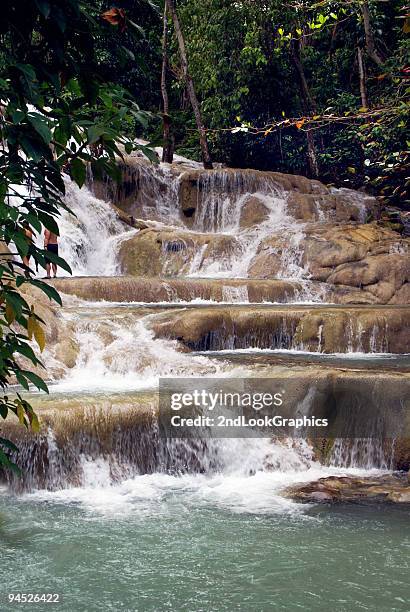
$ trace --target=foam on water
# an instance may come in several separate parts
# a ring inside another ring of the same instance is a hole
[[[188,512],[190,508],[219,508],[235,513],[258,514],[302,514],[306,507],[282,496],[282,491],[293,484],[309,482],[331,475],[368,475],[381,474],[380,470],[366,470],[354,468],[323,467],[313,462],[302,465],[299,456],[290,449],[279,445],[275,446],[264,440],[253,441],[257,461],[257,457],[270,452],[269,445],[277,456],[281,455],[282,467],[270,470],[265,469],[256,463],[254,473],[249,473],[249,465],[252,461],[252,454],[249,447],[240,449],[242,458],[246,458],[246,467],[228,466],[224,472],[205,474],[186,474],[178,476],[162,473],[146,474],[127,479],[117,484],[112,484],[109,477],[109,466],[103,459],[95,461],[83,459],[84,481],[82,486],[55,491],[37,491],[23,496],[29,501],[33,500],[80,505],[93,514],[97,513],[105,516],[114,518],[121,514],[156,515],[165,512],[171,501],[178,504],[182,511]],[[236,454],[238,465],[241,457]]]
[[[81,319],[76,320],[76,337],[79,347],[79,353],[75,366],[67,372],[66,376],[51,386],[50,391],[54,393],[72,393],[78,391],[89,393],[100,391],[113,391],[125,392],[130,390],[155,389],[160,376],[189,376],[206,374],[211,375],[220,371],[223,366],[206,357],[188,355],[177,350],[177,341],[154,339],[153,333],[146,325],[150,315],[141,319],[124,320],[119,317],[109,320],[103,320],[99,318]]]
[[[255,354],[269,354],[302,355],[318,357],[319,351],[308,351],[304,350],[280,348],[276,349],[252,347],[247,348],[241,348],[206,351],[198,351],[198,353],[203,354],[235,355],[236,354],[250,355]],[[326,359],[327,358],[354,359],[380,360],[389,359],[397,359],[398,354],[392,353],[368,353],[357,351],[350,351],[352,352],[340,353],[320,353],[320,358]],[[400,358],[410,357],[410,353],[399,354]]]

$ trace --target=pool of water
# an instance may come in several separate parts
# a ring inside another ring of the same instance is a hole
[[[29,609],[70,611],[74,610],[187,611],[203,612],[243,610],[247,612],[271,610],[378,610],[383,611],[408,610],[409,595],[410,533],[408,512],[402,508],[383,506],[326,507],[299,505],[275,494],[275,475],[257,474],[244,480],[220,476],[195,476],[173,477],[162,474],[138,477],[115,486],[105,487],[103,469],[100,483],[93,464],[92,486],[56,492],[40,492],[15,498],[5,491],[0,494],[0,541],[2,560],[1,610],[20,608],[7,604],[7,593],[26,592],[60,593],[63,601],[59,605],[37,604]]]

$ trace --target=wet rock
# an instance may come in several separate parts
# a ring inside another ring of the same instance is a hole
[[[288,307],[263,308],[256,306],[234,308],[230,307],[204,308],[186,311],[175,311],[160,315],[151,322],[157,337],[176,339],[188,349],[201,350],[214,350],[255,347],[259,348],[304,350],[328,353],[349,352],[383,352],[404,353],[408,352],[408,343],[410,328],[410,309],[390,307],[378,308],[328,308],[324,307],[312,309],[294,306]]]
[[[201,195],[210,190],[213,196],[229,197],[229,194],[255,193],[259,191],[266,192],[267,186],[270,190],[288,194],[290,212],[298,219],[309,221],[365,221],[368,217],[377,218],[378,204],[374,198],[362,196],[356,192],[348,190],[333,191],[318,181],[295,175],[289,175],[277,172],[265,172],[249,169],[217,168],[211,172],[182,163],[171,164],[166,167],[155,166],[142,157],[126,156],[118,165],[123,179],[117,183],[108,178],[104,181],[94,181],[91,186],[96,196],[114,203],[129,216],[158,219],[157,203],[163,197],[170,199],[177,197],[182,220],[187,227],[193,226],[203,204]],[[257,221],[247,220],[249,213],[244,213],[243,227],[248,227]],[[262,209],[257,214],[259,221],[264,217]],[[175,178],[177,180],[176,193],[172,183]]]
[[[44,322],[44,329],[46,337],[46,352],[52,357],[46,371],[38,365],[35,369],[30,362],[24,359],[24,364],[40,376],[47,379],[60,378],[64,373],[65,367],[74,367],[78,355],[79,349],[75,336],[73,324],[62,317],[60,312],[60,308],[58,304],[50,300],[41,290],[36,287],[28,285],[23,285],[21,289],[23,296],[30,306],[33,305],[35,312]],[[39,352],[37,345],[33,341],[33,348],[43,362],[45,360]]]
[[[104,457],[110,467],[110,476],[113,481],[129,478],[131,473],[151,473],[157,469],[160,462],[158,451],[161,442],[158,438],[156,423],[156,398],[148,394],[139,394],[133,398],[125,394],[121,397],[97,399],[92,396],[77,398],[68,397],[56,399],[51,398],[39,401],[34,398],[31,402],[40,420],[40,433],[35,433],[19,425],[18,421],[10,419],[5,423],[4,432],[20,449],[12,458],[21,469],[22,474],[17,476],[10,471],[0,472],[0,482],[6,480],[14,491],[19,492],[40,489],[54,490],[83,484],[83,472],[81,459],[83,455],[95,460]],[[53,433],[52,439],[49,434],[51,429]]]
[[[189,273],[195,258],[197,258],[197,267],[200,268],[202,260],[207,260],[208,264],[225,258],[239,247],[235,236],[219,234],[211,234],[198,233],[175,229],[156,229],[148,228],[141,231],[122,243],[120,247],[119,258],[122,273],[137,276],[170,276],[183,275]]]
[[[340,225],[334,227],[316,225],[305,229],[305,233],[297,246],[301,263],[313,280],[329,283],[329,291],[334,291],[336,295],[344,296],[341,303],[364,303],[395,304],[408,303],[408,285],[410,278],[410,240],[402,238],[395,233],[373,223],[365,225]],[[253,277],[276,277],[283,267],[283,255],[289,247],[289,237],[273,234],[262,242],[249,268],[249,274]],[[349,286],[351,293],[349,300]]]
[[[296,219],[308,222],[327,222],[331,221],[340,222],[355,222],[362,223],[369,218],[376,218],[378,215],[378,205],[376,200],[372,197],[360,195],[356,192],[347,189],[332,193],[307,193],[293,190],[288,193],[287,200],[288,212]]]
[[[410,486],[406,474],[396,474],[364,478],[345,476],[347,477],[329,477],[307,484],[293,486],[283,491],[285,496],[304,503],[340,503],[344,504],[355,503],[383,503],[410,504]]]
[[[140,157],[126,156],[124,161],[118,162],[118,168],[122,178],[117,182],[106,176],[104,181],[96,180],[92,181],[89,186],[96,197],[112,203],[128,217],[130,216],[160,220],[157,209],[157,202],[163,196],[171,196],[170,188],[172,175],[177,176],[181,171],[177,169],[166,170]]]
[[[246,193],[266,192],[267,187],[273,192],[283,193],[287,197],[289,213],[297,219],[308,221],[351,221],[362,222],[370,218],[377,218],[379,206],[375,199],[347,189],[333,192],[319,181],[311,180],[301,176],[284,174],[276,172],[264,172],[246,169],[241,170],[228,168],[220,171],[189,170],[181,175],[179,196],[180,204],[186,222],[191,226],[195,217],[200,215],[203,204],[202,194],[211,191],[213,195],[227,196],[231,193],[238,195]],[[250,225],[240,224],[245,228]]]
[[[210,300],[218,302],[228,301],[257,302],[284,302],[297,300],[303,291],[303,285],[297,282],[281,280],[235,279],[155,278],[124,276],[122,277],[88,277],[60,278],[49,281],[57,290],[67,295],[73,295],[83,299],[113,301],[156,302],[164,302],[191,301],[195,299]]]
[[[263,223],[267,219],[269,215],[269,211],[262,201],[256,197],[250,197],[243,206],[241,210],[240,217],[240,227],[244,229]]]

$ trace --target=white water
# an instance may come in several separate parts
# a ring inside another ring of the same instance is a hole
[[[302,255],[300,244],[304,236],[304,224],[298,222],[288,214],[286,195],[267,180],[264,191],[251,192],[223,198],[215,192],[211,182],[205,184],[198,216],[194,226],[197,231],[212,231],[234,236],[237,241],[237,248],[233,249],[231,253],[213,260],[204,258],[204,249],[200,249],[192,261],[188,275],[193,277],[240,278],[248,278],[248,270],[263,241],[270,236],[286,237],[286,245],[280,252],[273,247],[269,247],[269,253],[280,258],[280,265],[275,277],[281,279],[303,280],[309,278],[309,274],[302,265],[301,260]],[[265,206],[268,212],[268,216],[266,220],[253,227],[246,229],[240,227],[241,211],[251,198],[255,198]]]
[[[232,511],[258,513],[292,511],[301,509],[280,495],[280,490],[291,483],[311,480],[340,470],[322,467],[315,463],[309,448],[303,443],[273,443],[265,439],[212,440],[206,451],[210,462],[217,456],[220,466],[218,473],[173,476],[162,473],[134,477],[114,485],[108,460],[102,456],[93,459],[82,455],[82,486],[52,493],[37,492],[36,497],[81,503],[93,510],[110,513],[151,506],[178,491],[184,500],[195,500],[201,504],[228,508]],[[243,370],[206,356],[186,354],[178,351],[176,342],[155,339],[148,326],[150,314],[139,321],[125,316],[77,318],[75,322],[79,354],[76,365],[51,387],[52,393],[111,393],[156,388],[160,376],[212,376],[247,375]],[[238,173],[233,178],[225,172],[205,176],[200,193],[199,211],[194,227],[197,232],[217,232],[235,236],[239,246],[225,256],[213,261],[205,257],[206,248],[199,249],[190,263],[190,276],[246,277],[252,261],[265,239],[274,234],[285,239],[285,248],[267,247],[269,253],[280,260],[277,278],[308,279],[308,273],[302,265],[300,244],[304,236],[304,224],[296,220],[288,213],[286,195],[267,179],[255,187]],[[131,236],[134,230],[124,229],[109,204],[94,197],[87,188],[80,189],[66,178],[66,202],[77,217],[64,214],[60,220],[60,253],[70,264],[75,275],[117,275],[119,269],[117,255],[120,242]],[[163,165],[158,173],[154,168],[142,171],[146,185],[155,183],[157,197],[155,211],[156,219],[177,225],[177,181]],[[241,211],[251,197],[257,198],[268,210],[267,219],[255,227],[243,230],[240,226]],[[224,290],[224,301],[237,303],[248,301],[246,288],[230,287],[228,283]],[[50,465],[57,451],[52,430],[49,436]],[[314,398],[313,392],[305,400],[310,405]],[[305,299],[313,299],[307,290]],[[226,186],[221,190],[220,181]]]
[[[266,348],[250,347],[248,348],[242,348],[215,350],[209,351],[209,354],[227,355],[238,354],[248,355],[257,354],[270,354],[299,355],[314,356],[316,357],[320,355],[320,359],[331,359],[333,358],[358,360],[356,359],[379,360],[384,360],[410,357],[410,353],[403,353],[399,354],[383,352],[374,352],[351,351],[344,353],[324,353],[319,351],[310,351],[298,349],[288,349],[282,348],[274,349]]]
[[[83,473],[82,486],[55,491],[39,491],[25,495],[28,500],[50,501],[79,504],[93,514],[116,517],[120,514],[157,515],[165,510],[170,499],[177,500],[181,512],[187,511],[190,506],[206,508],[218,508],[241,514],[303,514],[304,506],[293,502],[282,495],[282,491],[293,484],[308,482],[330,475],[360,475],[381,473],[376,470],[367,471],[355,468],[325,468],[314,461],[308,447],[303,443],[273,443],[266,439],[250,440],[233,439],[220,441],[215,445],[223,456],[224,466],[218,473],[173,475],[158,473],[135,476],[116,484],[112,483],[108,461],[103,459],[91,460],[85,456],[81,458]]]
[[[66,176],[65,181],[66,189],[65,202],[75,216],[64,212],[58,221],[60,231],[59,254],[70,264],[74,276],[113,276],[119,273],[117,254],[120,245],[123,240],[129,238],[135,230],[127,229],[117,218],[114,211],[108,203],[94,197],[85,186],[81,189]],[[60,275],[68,276],[66,272],[60,270]]]
[[[160,376],[190,376],[215,375],[223,370],[223,365],[206,357],[194,356],[177,351],[177,341],[154,339],[153,333],[147,326],[150,314],[142,319],[137,320],[118,317],[112,319],[103,317],[89,320],[85,319],[77,319],[75,338],[79,346],[79,355],[74,368],[68,371],[64,378],[54,383],[50,388],[51,393],[73,393],[78,391],[87,393],[110,392],[124,392],[133,390],[156,389]]]

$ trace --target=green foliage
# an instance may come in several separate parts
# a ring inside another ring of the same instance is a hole
[[[335,184],[357,187],[365,184],[376,193],[385,197],[386,202],[401,203],[406,190],[405,173],[409,137],[407,132],[408,90],[406,86],[409,44],[403,5],[397,0],[388,3],[369,0],[370,23],[383,65],[376,64],[368,52],[362,10],[363,2],[344,2],[337,0],[314,2],[299,0],[295,5],[273,0],[231,2],[227,0],[179,0],[177,4],[187,47],[190,69],[202,107],[214,157],[229,164],[310,174],[306,131],[312,128],[321,179]],[[184,82],[173,80],[172,103],[177,145],[181,151],[198,157],[198,146],[191,116],[184,97]],[[369,110],[380,109],[379,115],[368,118],[362,108],[358,63],[358,47],[363,51]],[[299,48],[300,58],[310,97],[307,107],[294,57],[294,49]],[[314,123],[306,121],[297,128],[294,121],[270,130],[263,128],[287,119],[307,117],[317,117]],[[173,74],[178,75],[179,59],[175,44],[171,60]],[[346,117],[346,121],[320,120],[323,115],[340,118]],[[184,108],[183,121],[180,109],[181,101]]]
[[[86,5],[78,0],[28,0],[24,2],[5,0],[2,5],[0,71],[0,240],[2,245],[0,259],[0,385],[5,393],[10,384],[17,382],[28,391],[30,384],[42,391],[49,392],[44,380],[21,363],[29,363],[33,366],[42,366],[30,343],[34,339],[42,352],[45,344],[44,324],[24,297],[25,286],[32,285],[44,292],[52,300],[62,303],[54,288],[32,277],[32,270],[20,261],[29,254],[37,265],[46,268],[45,251],[31,242],[26,233],[28,228],[35,236],[46,228],[58,234],[58,215],[65,209],[63,172],[69,172],[80,188],[86,180],[86,164],[90,165],[95,174],[116,174],[116,157],[122,155],[119,147],[121,143],[130,150],[136,147],[124,134],[134,127],[136,122],[145,124],[146,117],[129,95],[117,85],[110,84],[100,76],[95,50],[95,41],[103,27],[107,38],[112,28],[93,18]],[[38,431],[38,420],[29,403],[19,393],[0,396],[0,416],[4,419],[14,412],[22,425]],[[0,464],[10,468],[9,452],[16,449],[2,437],[0,443]],[[47,253],[48,258],[70,272],[70,266],[55,254]]]

